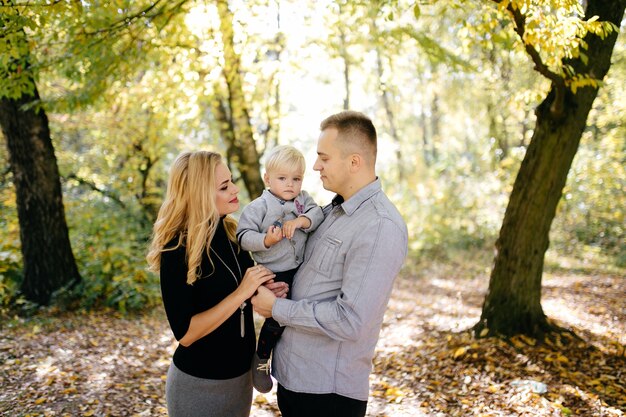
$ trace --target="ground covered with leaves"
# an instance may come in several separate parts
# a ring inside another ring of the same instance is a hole
[[[488,281],[492,257],[486,252],[460,254],[407,266],[398,280],[388,310],[374,362],[367,416],[624,416],[626,412],[626,280],[623,270],[600,265],[596,262],[554,256],[547,264],[543,282],[542,304],[547,315],[557,324],[573,331],[578,337],[561,335],[543,343],[521,336],[509,340],[473,338],[469,329],[477,322]],[[162,312],[130,317],[111,312],[65,313],[49,309],[31,318],[4,317],[0,331],[0,416],[163,416],[167,414],[164,399],[165,376],[175,344]],[[256,393],[252,416],[279,416],[274,391],[266,395]]]

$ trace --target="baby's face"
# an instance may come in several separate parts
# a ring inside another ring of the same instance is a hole
[[[298,170],[282,169],[278,169],[277,170],[264,174],[264,179],[271,192],[276,196],[287,201],[292,200],[297,197],[301,190],[303,177],[303,172]]]

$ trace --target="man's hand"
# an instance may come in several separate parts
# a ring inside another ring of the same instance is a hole
[[[263,317],[268,318],[272,316],[272,309],[276,298],[272,292],[268,289],[263,286],[260,286],[257,291],[257,295],[253,296],[251,300],[253,306],[255,311]]]

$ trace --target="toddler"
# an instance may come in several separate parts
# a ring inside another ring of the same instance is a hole
[[[294,275],[302,261],[308,233],[314,231],[324,218],[321,209],[306,191],[301,190],[302,182],[305,169],[305,159],[301,152],[291,146],[278,146],[272,150],[267,160],[264,181],[268,189],[260,196],[244,208],[240,217],[237,230],[237,237],[242,248],[251,252],[255,261],[277,274],[274,280],[288,283],[291,289]],[[260,332],[257,348],[252,367],[254,387],[260,392],[269,392],[273,385],[269,372],[269,358],[272,351],[284,329],[274,319],[270,318],[265,320]]]

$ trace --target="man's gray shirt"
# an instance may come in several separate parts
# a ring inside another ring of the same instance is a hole
[[[404,262],[408,248],[408,235],[406,225],[400,214],[381,189],[378,178],[344,202],[335,206],[330,205],[324,208],[325,221],[309,237],[304,256],[304,261],[294,279],[290,299],[276,299],[272,311],[273,317],[279,324],[287,326],[274,351],[272,362],[273,373],[280,384],[291,391],[309,393],[333,393],[360,400],[368,400],[369,378],[375,348],[394,280]]]
[[[274,272],[286,271],[296,268],[301,264],[308,233],[316,229],[323,220],[323,215],[321,209],[306,191],[301,191],[297,197],[289,201],[282,200],[267,190],[263,190],[263,194],[245,207],[240,217],[236,234],[242,248],[251,252],[255,262],[262,264]],[[286,221],[295,219],[299,216],[305,216],[312,222],[308,229],[296,229],[291,240],[285,238],[269,248],[265,247],[264,240],[268,228],[274,224],[281,225]]]

